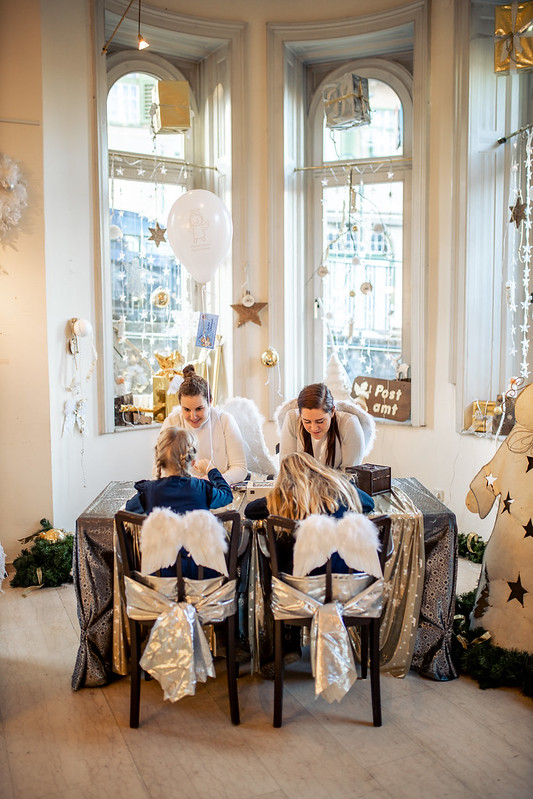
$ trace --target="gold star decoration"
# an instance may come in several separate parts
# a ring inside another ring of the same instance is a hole
[[[151,234],[147,241],[154,241],[158,248],[161,242],[166,242],[165,236],[166,228],[161,228],[157,221],[155,228],[148,228]]]
[[[261,322],[258,315],[263,308],[267,306],[267,302],[255,302],[252,306],[248,307],[242,304],[232,304],[231,306],[237,313],[239,317],[237,324],[237,328],[249,321],[261,326]]]
[[[508,206],[511,211],[511,217],[509,223],[514,222],[517,229],[518,229],[522,221],[525,220],[525,214],[526,204],[521,202],[521,196],[519,193],[514,207]]]

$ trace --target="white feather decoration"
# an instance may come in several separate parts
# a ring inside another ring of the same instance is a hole
[[[296,541],[293,553],[293,575],[298,577],[307,575],[310,571],[323,565],[336,549],[335,539],[336,535],[336,526],[335,519],[327,515],[313,514],[299,523],[295,533]]]
[[[215,570],[228,577],[227,565],[224,557],[227,547],[225,528],[219,520],[207,510],[195,510],[181,515],[165,508],[155,508],[143,523],[141,530],[140,547],[142,554],[142,574],[151,574],[161,568],[165,568],[175,563],[178,553],[182,547],[187,550],[196,564]]]
[[[370,519],[362,514],[348,513],[338,520],[336,527],[337,535],[337,551],[349,567],[364,572],[377,578],[382,577],[382,572],[378,554],[381,548],[378,528]]]
[[[293,575],[299,577],[307,575],[314,569],[322,566],[334,552],[338,552],[349,567],[378,578],[382,576],[378,553],[381,547],[378,529],[369,518],[361,514],[349,513],[339,520],[326,515],[312,515],[300,522],[295,532],[296,540],[293,555]]]
[[[255,403],[247,397],[235,397],[224,404],[222,410],[230,414],[234,417],[243,438],[247,467],[250,472],[267,475],[277,473],[278,468],[267,448],[263,433],[264,416],[262,417]]]
[[[169,509],[165,508],[155,508],[144,521],[141,529],[140,546],[142,557],[141,574],[151,574],[161,568],[165,568],[175,563],[178,551],[183,547],[184,535],[184,527],[182,518]]]

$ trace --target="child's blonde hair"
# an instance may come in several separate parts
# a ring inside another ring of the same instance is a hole
[[[155,449],[156,472],[158,480],[164,471],[167,476],[189,476],[192,462],[196,459],[198,445],[197,440],[193,433],[184,429],[175,427],[168,427],[160,433]]]
[[[312,514],[333,513],[342,505],[355,512],[362,513],[362,506],[356,488],[343,473],[322,464],[306,452],[290,454],[281,460],[280,469],[273,488],[267,498],[267,507],[271,515],[278,515],[297,520],[303,519]]]

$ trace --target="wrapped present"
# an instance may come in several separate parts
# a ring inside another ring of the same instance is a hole
[[[351,72],[345,74],[330,84],[325,86],[323,92],[324,109],[326,117],[326,127],[339,130],[370,124],[371,118],[369,99],[368,79],[361,77]]]
[[[153,119],[153,124],[156,134],[169,133],[183,133],[191,128],[189,92],[189,85],[187,81],[158,81],[157,90],[157,97],[153,99],[156,107]]]
[[[494,401],[475,400],[469,407],[465,415],[465,430],[478,433],[491,433],[492,429],[495,410],[499,403]]]
[[[533,68],[533,2],[513,2],[495,7],[495,61],[494,68],[496,73],[508,73],[513,71]]]
[[[176,383],[171,387],[176,377],[182,377],[182,370],[184,363],[183,357],[179,351],[175,351],[167,355],[158,353],[154,353],[160,367],[159,371],[152,377],[153,389],[153,405],[154,421],[161,422],[168,416],[171,411],[178,403],[178,396],[177,391],[171,390],[176,387]]]

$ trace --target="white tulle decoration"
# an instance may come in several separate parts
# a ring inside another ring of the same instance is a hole
[[[0,236],[3,236],[18,226],[24,210],[27,206],[27,190],[18,163],[4,154],[0,154]]]

